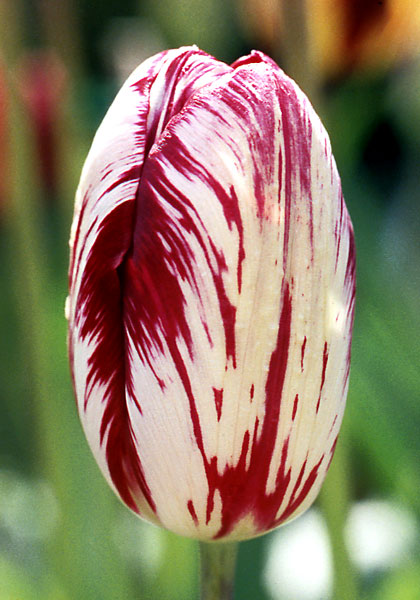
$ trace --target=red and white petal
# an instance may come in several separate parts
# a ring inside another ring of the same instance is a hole
[[[127,345],[127,404],[136,447],[161,524],[181,534],[202,537],[246,537],[265,531],[294,516],[313,501],[328,467],[342,415],[348,374],[349,342],[353,300],[352,234],[325,130],[302,94],[282,72],[256,54],[198,94],[169,125],[145,164],[137,199],[133,246],[124,271],[124,317]],[[145,498],[137,499],[142,512]]]
[[[132,243],[133,221],[135,202],[144,162],[165,125],[197,89],[230,68],[194,48],[183,48],[159,54],[145,62],[131,75],[115,99],[96,135],[83,170],[78,190],[71,236],[70,291],[68,306],[69,328],[69,345],[74,383],[80,416],[90,445],[102,469],[110,482],[129,506],[137,510],[131,494],[143,493],[149,499],[145,514],[153,519],[153,505],[133,443],[131,427],[125,402],[125,352],[122,313],[122,294],[119,270]]]
[[[125,502],[142,515],[179,533],[202,538],[223,537],[242,538],[261,533],[298,514],[313,501],[329,464],[341,420],[347,385],[354,292],[354,262],[351,225],[342,199],[339,181],[325,131],[302,93],[269,59],[257,53],[236,62],[233,70],[193,48],[159,54],[139,67],[117,97],[95,139],[82,176],[73,229],[70,306],[70,349],[80,414],[90,444],[103,471]]]

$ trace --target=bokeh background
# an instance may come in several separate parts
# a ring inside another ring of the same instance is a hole
[[[416,0],[110,0],[1,0],[0,14],[0,600],[183,600],[198,597],[198,556],[195,544],[141,522],[115,499],[93,461],[79,426],[67,365],[64,309],[67,282],[68,240],[75,188],[92,136],[118,88],[131,69],[148,56],[165,48],[194,43],[228,63],[255,47],[269,53],[308,93],[329,131],[356,234],[358,265],[358,294],[348,406],[336,454],[322,492],[313,509],[294,522],[262,538],[241,544],[236,581],[236,600],[418,600],[420,596],[420,88],[420,3]]]

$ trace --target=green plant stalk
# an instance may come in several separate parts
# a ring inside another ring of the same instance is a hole
[[[199,542],[200,549],[201,593],[200,600],[231,600],[233,597],[235,572],[238,544],[237,542],[224,543],[218,542]]]
[[[350,506],[351,490],[349,475],[349,469],[348,442],[345,429],[343,429],[340,436],[332,463],[321,492],[320,497],[321,509],[326,520],[331,544],[334,576],[333,595],[334,600],[354,600],[359,597],[354,573],[348,553],[345,540],[344,530]]]

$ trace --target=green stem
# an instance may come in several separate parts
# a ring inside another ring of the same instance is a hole
[[[332,552],[334,572],[334,592],[333,596],[335,600],[353,600],[359,597],[355,575],[348,553],[345,540],[345,526],[350,506],[351,496],[349,454],[348,442],[345,427],[341,433],[332,463],[320,495],[320,503],[328,528]]]
[[[233,596],[234,580],[238,543],[225,543],[211,542],[213,543],[200,542],[201,576],[201,600],[231,600]]]

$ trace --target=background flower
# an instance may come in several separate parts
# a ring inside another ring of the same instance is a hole
[[[355,70],[375,73],[378,69],[383,70],[416,55],[418,51],[418,41],[420,33],[420,5],[414,0],[305,0],[308,13],[307,23],[310,49],[314,63],[325,78],[337,77]],[[252,40],[275,53],[281,51],[283,22],[281,14],[282,0],[241,0],[242,12],[244,25]]]

